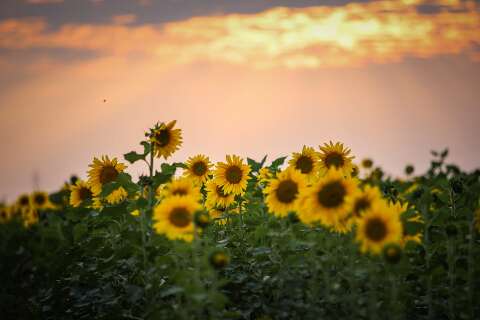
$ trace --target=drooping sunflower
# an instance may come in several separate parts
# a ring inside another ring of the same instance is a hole
[[[29,195],[27,194],[23,194],[19,196],[16,202],[16,206],[21,210],[29,208],[31,205],[31,199]]]
[[[173,240],[176,239],[181,239],[189,242],[193,240],[194,234],[194,218],[195,212],[201,208],[198,202],[195,198],[191,197],[172,196],[163,200],[154,210],[154,228],[157,233],[163,234],[168,238]]]
[[[167,124],[161,123],[159,127],[153,131],[150,139],[153,144],[154,150],[154,154],[159,158],[163,156],[166,160],[170,156],[177,150],[178,150],[182,143],[181,129],[173,129],[176,123],[176,119]]]
[[[352,161],[354,157],[349,155],[351,151],[349,148],[344,147],[343,143],[337,142],[334,144],[330,141],[329,143],[325,143],[323,146],[319,146],[321,151],[320,156],[320,167],[322,171],[327,171],[332,168],[337,168],[335,169],[342,171],[346,175],[350,176],[353,168]]]
[[[208,209],[212,209],[217,208],[223,209],[227,208],[235,202],[235,196],[232,194],[225,193],[220,185],[219,185],[213,180],[209,180],[206,184],[206,190],[207,194],[206,198],[205,205]]]
[[[89,180],[88,178],[88,183],[94,196],[100,195],[103,185],[115,181],[119,174],[125,170],[126,166],[122,163],[118,162],[116,158],[110,160],[108,156],[102,156],[102,159],[94,158],[93,163],[88,166],[91,168],[88,172]]]
[[[76,207],[78,207],[90,200],[92,199],[93,195],[93,194],[90,187],[86,182],[79,179],[78,179],[75,184],[70,186],[70,198],[69,202],[71,206]]]
[[[385,245],[390,244],[400,244],[402,239],[403,230],[401,221],[396,208],[395,208],[384,201],[376,202],[372,208],[368,210],[358,222],[356,238],[361,244],[361,249],[363,253],[368,251],[374,254],[379,254]]]
[[[36,191],[31,194],[30,199],[31,197],[30,202],[32,205],[32,207],[38,210],[44,210],[50,208],[52,208],[52,205],[49,199],[49,197],[48,193],[41,191]]]
[[[201,197],[200,189],[195,183],[195,181],[187,177],[183,177],[181,178],[173,179],[172,181],[164,185],[162,185],[158,188],[156,193],[158,199],[165,198],[173,196],[184,196],[193,197],[199,201]]]
[[[106,195],[105,199],[109,205],[116,205],[121,203],[128,197],[128,193],[123,187],[119,187],[113,191],[107,196]]]
[[[236,195],[240,195],[244,193],[249,179],[250,167],[243,163],[243,159],[238,156],[234,155],[226,155],[226,163],[221,162],[217,163],[217,167],[215,173],[215,182],[220,185],[225,193],[231,193]]]
[[[333,227],[338,223],[342,221],[347,217],[351,210],[352,206],[351,198],[356,190],[357,186],[356,180],[344,176],[342,172],[335,169],[330,169],[325,176],[321,178],[306,191],[307,195],[303,202],[302,208],[299,211],[299,217],[301,221],[308,224],[317,222],[318,221],[328,227]]]
[[[211,167],[214,165],[210,162],[209,158],[203,155],[197,155],[188,159],[186,163],[187,167],[185,170],[184,175],[192,179],[200,184],[205,182],[208,178],[211,172]]]
[[[308,179],[314,178],[318,171],[319,161],[319,156],[317,152],[311,147],[303,146],[303,150],[299,153],[295,153],[297,152],[292,153],[292,158],[289,162],[289,166],[300,171],[300,172],[308,177]]]
[[[271,180],[269,186],[265,189],[266,199],[266,203],[270,211],[277,216],[282,217],[286,216],[289,212],[296,211],[298,203],[300,198],[300,194],[303,192],[307,185],[306,178],[300,171],[293,168],[292,166],[279,173],[276,178]]]

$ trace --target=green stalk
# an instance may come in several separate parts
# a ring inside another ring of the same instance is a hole
[[[455,313],[454,309],[455,301],[455,288],[454,290],[455,282],[455,268],[454,264],[455,264],[454,258],[455,250],[454,244],[452,238],[449,238],[447,245],[448,272],[449,286],[449,296],[448,303],[449,315],[449,319],[455,319]]]
[[[474,281],[474,270],[475,266],[474,261],[474,253],[475,231],[475,214],[470,222],[469,231],[468,254],[468,293],[469,307],[470,319],[474,319],[474,299],[475,291],[474,293],[475,288]]]
[[[389,273],[390,291],[390,306],[392,319],[396,320],[401,318],[400,314],[400,310],[398,310],[398,293],[396,277],[393,268],[389,268],[388,273]]]

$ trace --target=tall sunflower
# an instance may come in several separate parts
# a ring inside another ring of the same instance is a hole
[[[38,210],[44,210],[50,208],[52,208],[52,203],[50,202],[48,193],[41,191],[36,191],[31,194],[30,198],[31,198],[30,202],[32,205],[32,207]]]
[[[246,188],[249,177],[250,170],[251,170],[249,166],[243,163],[243,159],[235,155],[232,156],[228,155],[226,157],[226,163],[220,162],[217,165],[215,173],[215,182],[222,187],[225,193],[232,193],[236,195],[244,194]]]
[[[309,179],[314,178],[317,173],[318,169],[319,161],[319,156],[317,152],[311,147],[303,146],[302,152],[298,153],[292,153],[292,158],[289,162],[289,166],[300,171],[302,174],[306,175]]]
[[[213,180],[209,180],[206,184],[206,190],[207,194],[205,204],[208,209],[220,208],[223,209],[227,208],[235,202],[235,196],[232,194],[225,193],[220,185],[219,185]]]
[[[154,130],[150,138],[154,148],[154,154],[159,158],[163,156],[166,160],[170,156],[177,150],[178,150],[182,143],[181,129],[173,129],[176,123],[176,119],[167,124],[161,123],[159,127]]]
[[[372,208],[368,210],[358,222],[356,238],[361,244],[361,249],[363,253],[368,251],[375,254],[379,254],[385,245],[390,244],[400,244],[402,239],[402,224],[396,208],[395,208],[384,201],[379,201]]]
[[[334,144],[331,141],[327,144],[326,142],[323,146],[319,146],[321,151],[320,156],[320,167],[323,171],[327,171],[332,168],[342,171],[346,175],[351,175],[353,167],[352,161],[354,158],[353,156],[349,156],[350,152],[351,152],[349,148],[344,147],[343,143],[338,142]]]
[[[298,170],[291,167],[278,174],[276,178],[271,180],[269,186],[265,189],[266,199],[266,203],[269,209],[269,211],[280,217],[286,216],[289,212],[296,211],[300,197],[300,193],[307,187],[306,177]]]
[[[10,207],[4,205],[0,205],[0,223],[4,223],[9,221],[10,220],[12,215],[12,211]]]
[[[163,200],[154,210],[154,228],[157,233],[163,234],[168,238],[173,240],[176,239],[181,239],[189,242],[193,240],[194,234],[194,218],[195,212],[202,208],[194,197],[189,197],[173,196]]]
[[[173,196],[184,196],[193,197],[199,201],[201,197],[200,189],[193,180],[187,177],[180,178],[174,179],[168,183],[164,185],[159,186],[156,193],[158,198],[165,198]]]
[[[23,194],[19,196],[16,202],[16,206],[21,210],[29,208],[31,205],[31,199],[29,195],[27,194]]]
[[[88,183],[94,196],[97,196],[101,193],[103,185],[115,181],[119,174],[125,170],[127,166],[117,161],[116,157],[110,160],[108,156],[102,156],[102,159],[94,158],[93,163],[88,166],[91,168],[88,172],[89,180],[88,178]]]
[[[308,224],[313,223],[318,221],[328,227],[333,227],[347,217],[352,207],[351,198],[357,188],[357,184],[355,180],[350,178],[344,178],[343,172],[333,169],[328,171],[326,175],[320,179],[309,188],[306,197],[303,201],[303,205],[299,213],[299,217],[301,221]]]
[[[38,213],[36,209],[32,207],[22,210],[22,218],[24,226],[28,228],[29,227],[37,223],[38,223],[39,219]]]
[[[70,198],[69,202],[71,206],[75,207],[79,207],[80,206],[86,202],[91,200],[93,196],[93,194],[90,187],[86,182],[79,179],[78,179],[75,184],[70,186]]]
[[[186,164],[187,168],[185,170],[184,175],[192,179],[200,184],[205,182],[208,178],[208,177],[211,172],[211,167],[214,165],[210,162],[209,158],[203,155],[196,155],[198,156],[191,157],[187,160]]]

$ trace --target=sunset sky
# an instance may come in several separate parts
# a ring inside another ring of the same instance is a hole
[[[357,160],[370,156],[390,174],[401,175],[405,164],[413,163],[420,172],[428,167],[431,149],[450,148],[452,161],[469,170],[480,166],[480,3],[474,1],[430,0],[379,1],[225,0],[0,0],[0,140],[2,144],[0,199],[13,200],[19,193],[32,191],[35,180],[41,189],[55,190],[73,173],[83,177],[93,157],[105,154],[119,157],[137,147],[145,130],[156,122],[177,119],[184,136],[183,147],[171,161],[184,161],[188,156],[203,153],[218,161],[233,153],[258,159],[267,153],[271,159],[300,150],[304,144],[315,147],[330,140],[343,142],[351,148]],[[128,168],[135,177],[142,172],[142,167]]]

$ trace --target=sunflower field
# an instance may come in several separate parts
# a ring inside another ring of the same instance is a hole
[[[180,164],[167,161],[182,145],[182,132],[173,121],[159,123],[147,131],[138,151],[128,152],[120,160],[106,155],[93,159],[84,181],[74,176],[59,191],[49,194],[39,190],[19,196],[15,203],[0,203],[0,319],[372,319],[480,319],[480,170],[466,172],[447,162],[448,150],[432,153],[431,167],[424,175],[416,175],[413,166],[406,166],[402,179],[388,176],[370,159],[356,160],[349,148],[338,142],[325,143],[316,148],[304,146],[289,156],[267,161],[267,156],[260,161],[228,154],[223,162],[212,163],[206,155],[195,155]],[[127,166],[137,162],[145,163],[145,172],[137,180],[127,173]]]

